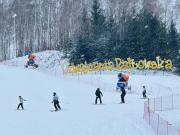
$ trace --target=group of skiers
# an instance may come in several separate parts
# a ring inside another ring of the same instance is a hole
[[[59,104],[59,98],[56,93],[57,92],[53,92],[53,99],[52,103],[54,104],[55,111],[61,110],[61,108]],[[20,108],[20,106],[23,111],[24,109],[23,102],[28,100],[25,99],[21,96],[19,96],[19,103],[17,109],[18,111]]]
[[[126,93],[125,87],[128,85],[129,76],[126,74],[119,73],[118,76],[118,80],[116,88],[118,91],[120,88],[121,92],[121,102],[119,103],[125,103],[125,98],[124,100]],[[36,56],[34,54],[30,53],[29,52],[27,64],[26,63],[25,67],[32,66],[36,68],[39,66],[36,64],[35,63],[35,58]],[[61,110],[61,108],[59,104],[59,100],[57,95],[54,91],[53,95],[53,99],[52,103],[54,103],[55,112],[56,111]],[[100,89],[101,88],[97,88],[96,92],[95,93],[96,97],[95,102],[96,105],[97,103],[98,98],[100,102],[101,105],[102,103],[102,99],[103,95]],[[19,96],[19,103],[17,109],[18,111],[20,107],[23,109],[24,109],[23,104],[24,101],[28,101],[26,100],[21,96]],[[144,85],[143,88],[143,93],[142,91],[143,98],[146,98],[146,89]]]
[[[126,93],[125,86],[126,88],[128,84],[129,76],[126,74],[119,73],[118,76],[118,80],[116,88],[118,91],[120,88],[121,92],[121,102],[120,102],[121,104],[125,103],[125,98],[124,100]],[[97,103],[98,98],[100,102],[101,105],[102,103],[102,99],[103,95],[101,91],[100,92],[100,88],[98,88],[95,93],[96,97],[95,102],[96,105]],[[147,98],[146,93],[146,89],[144,85],[143,87],[143,93],[142,91],[143,98]],[[130,88],[132,87],[127,87],[129,88]]]
[[[121,91],[121,102],[119,103],[123,103],[121,104],[125,103],[125,98],[124,100],[126,93],[125,87],[128,85],[129,76],[125,74],[119,73],[118,76],[118,80],[116,88],[117,90],[120,89]],[[54,104],[55,111],[61,110],[61,108],[59,104],[59,99],[55,91],[53,94],[53,99],[52,103]],[[100,89],[101,88],[97,88],[97,90],[95,92],[95,96],[96,96],[95,100],[95,104],[97,104],[98,99],[99,100],[101,105],[102,103],[102,99],[103,95]],[[21,96],[19,96],[19,103],[17,109],[18,111],[21,106],[22,110],[24,110],[23,102],[26,101],[28,101]],[[143,93],[142,91],[143,98],[147,98],[146,93],[146,89],[144,85],[143,87]]]
[[[121,91],[121,102],[119,103],[125,103],[125,99],[124,98],[126,94],[125,86],[126,87],[127,86],[129,78],[130,77],[126,74],[119,73],[118,76],[118,80],[116,89],[118,90],[119,88]],[[102,91],[101,93],[100,88],[98,88],[95,93],[96,97],[95,102],[96,105],[97,103],[98,98],[100,100],[100,104],[102,104],[102,101],[101,96],[103,96]]]

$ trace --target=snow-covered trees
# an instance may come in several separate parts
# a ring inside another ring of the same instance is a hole
[[[157,56],[161,56],[161,58],[170,58],[173,60],[175,60],[177,56],[177,46],[178,44],[177,31],[173,22],[171,23],[170,28],[155,14],[151,11],[147,10],[147,5],[137,13],[134,8],[131,13],[126,13],[126,10],[123,10],[121,15],[119,19],[122,20],[117,22],[113,15],[105,16],[103,11],[97,0],[95,0],[91,9],[91,16],[86,16],[86,20],[91,20],[90,23],[81,23],[86,25],[88,29],[88,34],[79,34],[82,35],[78,39],[72,54],[71,57],[71,62],[76,64],[82,62],[104,61],[112,59],[116,57],[126,58],[129,57],[135,58],[137,60],[145,58],[151,59],[155,59]],[[86,38],[82,38],[86,36]]]
[[[165,57],[173,59],[174,62],[177,66],[177,55],[179,42],[178,41],[178,34],[176,28],[176,23],[172,20],[170,26],[168,21],[167,23],[167,18],[163,18],[164,13],[158,12],[159,7],[156,0],[148,1],[150,0],[145,0],[141,4],[136,0],[127,0],[119,1],[115,0],[113,1],[109,0],[105,2],[102,0],[93,0],[89,1],[85,0],[14,0],[8,7],[4,3],[4,1],[0,2],[0,60],[8,59],[15,56],[21,56],[26,54],[29,52],[35,52],[45,50],[59,50],[64,52],[66,57],[70,57],[70,61],[76,64],[82,62],[104,61],[119,57],[126,58],[130,56],[136,59],[147,57],[145,58],[153,59],[157,56]]]

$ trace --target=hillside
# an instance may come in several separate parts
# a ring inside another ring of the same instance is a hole
[[[43,72],[49,73],[56,74],[56,70],[58,74],[59,73],[62,73],[63,68],[62,65],[67,65],[67,60],[62,58],[63,56],[63,54],[58,51],[46,51],[38,53],[34,54],[36,55],[36,64],[40,65],[38,66],[40,67],[36,70]],[[26,55],[26,56],[13,59],[5,61],[0,63],[0,65],[12,66],[21,68],[22,70],[24,67],[24,65],[26,65],[28,59],[28,55]]]
[[[108,135],[110,134],[117,135],[121,134],[126,135],[155,135],[154,132],[143,119],[144,100],[141,97],[141,93],[142,85],[147,85],[148,97],[152,97],[167,94],[173,93],[177,94],[180,91],[173,91],[167,88],[172,88],[172,90],[176,87],[180,87],[179,82],[179,77],[172,75],[163,76],[161,73],[154,76],[150,75],[137,74],[133,75],[130,72],[130,81],[129,83],[132,87],[132,92],[128,92],[126,96],[126,104],[119,104],[120,100],[120,93],[114,91],[117,79],[117,73],[89,74],[81,76],[64,75],[60,74],[55,76],[51,74],[49,75],[45,72],[41,73],[42,67],[48,67],[50,61],[56,60],[58,52],[50,51],[36,54],[38,59],[40,56],[44,61],[49,56],[54,55],[50,59],[41,63],[39,70],[31,69],[25,69],[22,67],[27,57],[12,60],[1,63],[0,70],[0,78],[1,82],[0,89],[0,100],[1,106],[0,113],[2,117],[0,123],[4,127],[0,130],[0,134],[36,135],[40,134],[47,135],[51,134],[52,135],[85,135]],[[62,111],[58,112],[49,112],[53,109],[53,105],[51,104],[53,91],[58,94]],[[100,87],[103,92],[103,105],[94,105],[95,96],[94,93],[97,87]],[[23,111],[17,111],[16,108],[18,104],[18,98],[19,94],[27,100],[24,104],[25,110]],[[52,68],[46,68],[49,69],[58,69],[54,67],[59,66],[59,64],[53,64]],[[17,65],[13,65],[14,61],[17,61]],[[39,62],[43,60],[38,60]]]

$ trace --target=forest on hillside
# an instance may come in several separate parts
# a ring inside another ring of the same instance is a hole
[[[155,0],[144,0],[140,3],[136,0],[109,0],[108,4],[100,0],[90,0],[92,1],[84,0],[15,0],[8,6],[2,1],[0,5],[0,59],[3,60],[25,55],[31,52],[37,52],[45,50],[58,50],[64,53],[65,57],[69,58],[71,63],[77,64],[83,62],[105,61],[113,59],[116,57],[124,58],[131,57],[137,60],[144,58],[150,59],[155,59],[156,55],[162,58],[168,58],[172,59],[175,66],[180,68],[180,56],[179,52],[180,48],[180,35],[177,29],[173,14],[166,20],[163,15],[167,10],[160,10]]]

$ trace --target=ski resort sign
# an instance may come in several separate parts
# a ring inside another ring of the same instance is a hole
[[[111,71],[115,70],[128,69],[138,69],[143,70],[141,69],[158,70],[172,70],[173,66],[172,60],[168,59],[161,59],[158,55],[155,60],[147,60],[146,58],[142,60],[136,61],[135,60],[131,58],[127,58],[126,60],[119,58],[115,58],[115,60],[113,61],[105,61],[104,63],[100,62],[95,62],[87,64],[85,61],[85,63],[77,64],[79,65],[70,64],[65,70],[66,73],[85,73],[93,71],[98,71],[107,70]]]

